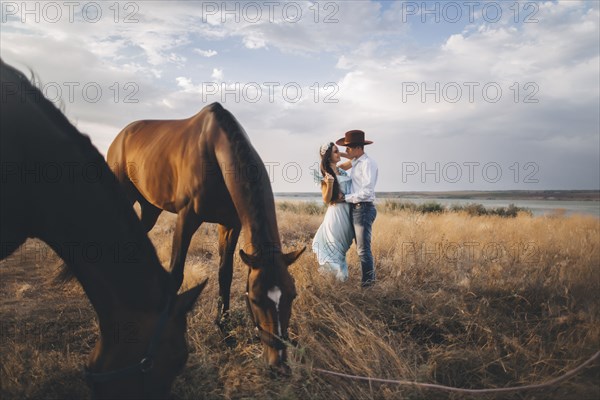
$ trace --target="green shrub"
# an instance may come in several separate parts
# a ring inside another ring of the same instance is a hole
[[[436,202],[428,202],[418,205],[409,201],[400,201],[391,199],[387,199],[378,205],[378,209],[385,213],[392,213],[406,210],[425,214],[430,213],[435,213],[454,212],[452,213],[464,212],[471,216],[497,215],[502,217],[511,218],[517,217],[519,213],[523,213],[527,215],[532,215],[531,211],[525,208],[520,208],[511,203],[508,207],[487,208],[481,204],[475,203],[469,203],[465,205],[456,204],[446,207]]]
[[[440,204],[436,202],[428,202],[423,204],[422,204],[417,207],[417,210],[424,214],[429,213],[441,213],[445,211],[445,208]]]
[[[316,215],[323,214],[325,211],[327,206],[324,204],[320,204],[316,202],[312,201],[277,201],[276,204],[277,209],[281,211],[287,211],[300,214]]]

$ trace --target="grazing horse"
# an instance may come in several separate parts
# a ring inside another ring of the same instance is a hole
[[[185,337],[187,315],[207,281],[178,296],[170,274],[162,268],[153,246],[104,159],[87,137],[81,134],[53,104],[18,71],[0,60],[0,143],[2,195],[0,206],[0,259],[7,257],[29,237],[36,237],[47,243],[65,262],[67,272],[78,279],[98,316],[100,332],[99,339],[91,353],[86,368],[86,377],[96,398],[164,398],[169,394],[173,381],[186,362],[188,353]]]
[[[153,227],[160,213],[164,210],[178,214],[172,245],[171,272],[179,284],[183,278],[184,263],[192,236],[202,222],[219,223],[219,292],[221,305],[218,311],[217,324],[221,327],[228,314],[235,248],[242,227],[246,241],[239,253],[243,262],[249,266],[247,282],[247,295],[249,311],[264,347],[264,356],[270,367],[284,367],[287,355],[285,343],[293,300],[296,295],[295,285],[287,267],[300,256],[304,249],[286,254],[282,252],[271,185],[266,169],[244,130],[232,114],[217,103],[213,103],[188,119],[178,120],[144,120],[131,123],[122,130],[110,146],[107,160],[133,204],[136,200],[140,204],[142,223],[148,231]]]

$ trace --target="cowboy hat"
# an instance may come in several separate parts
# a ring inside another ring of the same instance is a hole
[[[373,143],[372,141],[364,140],[365,135],[364,131],[360,130],[351,130],[346,132],[344,137],[336,141],[336,145],[345,146],[368,145]]]

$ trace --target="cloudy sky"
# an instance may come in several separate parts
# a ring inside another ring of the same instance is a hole
[[[378,191],[547,189],[598,189],[600,185],[600,14],[598,1],[551,1],[533,2],[501,1],[219,1],[41,2],[1,1],[0,57],[25,72],[33,70],[45,95],[63,106],[67,115],[105,155],[112,140],[127,123],[140,119],[173,119],[189,117],[211,102],[219,101],[239,119],[269,169],[275,191],[316,191],[312,176],[321,142],[338,140],[349,129],[362,129],[374,144],[365,149],[379,163]]]

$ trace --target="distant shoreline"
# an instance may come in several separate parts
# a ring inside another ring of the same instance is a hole
[[[504,191],[417,191],[395,192],[376,192],[378,198],[406,199],[421,198],[444,199],[489,200],[551,200],[574,201],[600,201],[600,190],[508,190]],[[278,197],[294,198],[313,197],[320,194],[316,192],[275,192],[274,195]]]

